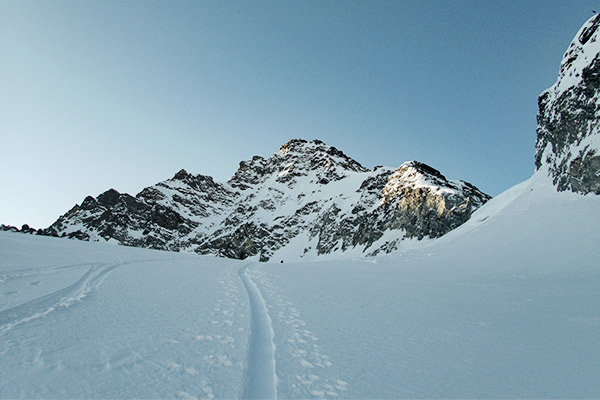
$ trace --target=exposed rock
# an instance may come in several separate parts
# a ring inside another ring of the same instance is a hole
[[[19,232],[19,230],[17,227],[10,225],[6,225],[2,224],[1,226],[0,224],[0,231],[15,232]]]
[[[0,231],[4,231],[11,232],[29,234],[40,234],[42,233],[34,228],[32,228],[27,224],[23,224],[20,230],[19,228],[18,228],[14,226],[1,224],[3,225],[0,225]]]
[[[562,61],[557,82],[540,96],[538,101],[539,107],[535,164],[537,169],[546,168],[554,183],[559,191],[569,190],[585,194],[590,193],[600,194],[600,28],[600,14],[597,14],[584,24],[569,47]]]
[[[32,228],[27,224],[23,224],[20,230],[21,233],[32,234],[36,234],[37,232],[38,231],[34,228]]]
[[[392,174],[383,190],[382,212],[391,216],[385,219],[385,229],[401,229],[406,231],[406,237],[415,237],[419,239],[426,237],[437,238],[467,221],[475,210],[488,201],[490,197],[465,181],[449,181],[438,171],[422,163],[413,161],[405,163],[396,171]]]

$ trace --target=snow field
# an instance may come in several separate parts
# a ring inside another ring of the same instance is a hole
[[[81,278],[63,282],[61,288],[48,270],[35,276],[39,289],[54,285],[52,294],[33,299],[28,295],[22,298],[23,305],[0,311],[0,397],[5,398],[178,398],[233,398],[239,396],[246,353],[248,332],[242,327],[249,326],[248,303],[244,288],[237,275],[238,264],[229,260],[127,248],[102,244],[3,234],[0,259],[15,261],[22,256],[41,267],[85,259],[107,264],[112,270],[102,269],[94,270],[84,263],[71,268],[78,270]],[[29,279],[19,278],[12,267],[2,261],[2,275],[14,277],[13,292],[19,279],[24,279],[22,288],[30,290]],[[7,295],[0,283],[0,298]],[[104,270],[104,282],[96,279]],[[20,292],[9,295],[18,299]]]
[[[465,225],[422,248],[360,261],[331,261],[307,263],[261,264],[260,270],[294,307],[335,367],[336,376],[349,383],[341,398],[549,398],[597,398],[600,394],[600,337],[597,333],[600,327],[600,277],[598,244],[600,240],[600,197],[555,192],[543,175],[539,175],[483,206]]]
[[[271,397],[292,398],[600,398],[600,271],[597,245],[600,241],[600,197],[556,192],[540,173],[487,203],[464,225],[445,236],[398,253],[354,260],[271,263],[254,263],[85,242],[0,232],[0,398],[169,398],[192,399]]]

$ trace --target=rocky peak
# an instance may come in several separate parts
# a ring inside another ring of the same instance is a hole
[[[115,206],[121,199],[121,194],[117,191],[116,190],[111,188],[98,196],[97,198],[97,202],[107,207]]]
[[[458,181],[449,181],[437,170],[423,163],[416,161],[409,161],[404,163],[395,171],[389,177],[387,183],[383,189],[383,197],[382,202],[387,202],[397,197],[400,192],[405,192],[408,190],[420,189],[433,192],[442,192],[453,193],[458,192],[463,185]]]
[[[404,163],[390,175],[382,192],[380,207],[381,220],[386,221],[384,225],[385,229],[400,229],[405,231],[405,237],[422,239],[426,237],[435,238],[443,235],[468,220],[473,212],[491,198],[469,183],[458,180],[449,180],[437,170],[423,163],[415,161],[410,161]]]
[[[404,163],[400,166],[398,170],[402,170],[411,175],[416,176],[418,175],[423,176],[427,175],[428,176],[442,181],[446,181],[446,178],[442,175],[440,171],[424,163],[417,161],[408,161]]]
[[[571,43],[563,57],[560,67],[559,75],[556,83],[551,89],[557,94],[581,83],[585,78],[585,72],[595,72],[588,69],[600,49],[600,42],[598,42],[598,36],[600,32],[600,15],[597,14],[585,23]]]
[[[312,176],[312,183],[326,184],[332,181],[336,181],[348,176],[349,172],[365,172],[369,170],[339,150],[319,140],[292,139],[281,146],[279,150],[267,159],[257,156],[248,161],[241,162],[236,172],[229,182],[234,187],[244,190],[266,182],[270,177],[277,182],[293,186],[300,177]]]
[[[176,173],[172,179],[173,180],[179,180],[184,181],[191,178],[193,176],[184,169],[182,169]]]
[[[279,150],[274,156],[282,160],[284,165],[289,165],[289,163],[294,163],[308,170],[316,170],[321,169],[328,170],[338,167],[345,170],[357,172],[365,172],[369,170],[359,163],[346,155],[342,151],[319,140],[307,141],[303,139],[292,139],[281,146]]]
[[[600,39],[600,14],[596,14],[585,23],[574,38],[562,60],[558,78],[555,84],[540,95],[538,102],[539,107],[535,163],[538,170],[544,169],[551,178],[559,191],[570,190],[575,192],[600,194]]]
[[[81,204],[81,209],[86,210],[90,210],[97,206],[97,202],[96,199],[91,196],[87,196]]]
[[[178,172],[170,179],[166,182],[175,183],[180,182],[191,188],[199,190],[209,190],[217,186],[212,177],[204,175],[199,174],[195,175],[188,173],[184,168]],[[170,186],[166,183],[159,183],[165,186]]]

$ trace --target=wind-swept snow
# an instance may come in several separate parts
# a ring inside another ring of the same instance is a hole
[[[540,173],[487,203],[464,225],[445,236],[404,252],[364,259],[295,263],[256,263],[245,269],[247,262],[0,232],[0,398],[199,398],[271,397],[292,398],[550,398],[596,398],[600,396],[600,290],[597,244],[600,240],[600,197],[555,192],[551,182]]]

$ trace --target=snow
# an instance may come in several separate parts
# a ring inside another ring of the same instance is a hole
[[[229,260],[183,253],[173,253],[4,232],[0,232],[0,398],[247,398],[256,396],[291,398],[584,398],[600,397],[600,290],[597,244],[600,240],[600,196],[557,193],[542,170],[480,208],[468,222],[443,237],[372,258],[280,262],[277,252],[272,263]],[[297,237],[300,248],[310,242],[308,237]]]
[[[231,398],[237,396],[241,387],[248,333],[237,329],[249,325],[248,303],[243,286],[237,275],[238,263],[227,260],[59,239],[5,234],[0,237],[0,273],[8,279],[0,288],[0,298],[12,298],[11,303],[0,310],[0,398],[166,398],[183,397],[182,392],[198,398]],[[215,338],[211,341],[196,340],[201,336]],[[10,288],[4,287],[10,281]]]

